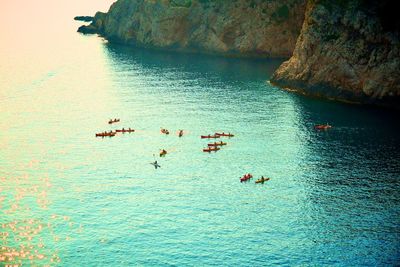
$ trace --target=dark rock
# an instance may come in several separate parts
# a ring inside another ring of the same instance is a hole
[[[98,32],[97,28],[92,25],[87,25],[89,26],[83,25],[78,28],[78,32],[85,34],[94,34]]]
[[[74,17],[74,20],[80,21],[89,22],[93,21],[94,17],[90,16],[78,16]]]
[[[350,0],[344,1],[310,0],[307,6],[305,20],[292,57],[281,65],[272,77],[271,83],[292,89],[304,94],[344,101],[390,106],[400,109],[400,61],[399,30],[396,24],[387,25],[387,21],[393,21],[381,12],[390,1],[386,0],[378,1],[364,1]]]
[[[400,107],[400,46],[399,29],[400,25],[393,0],[343,0],[339,1],[327,0],[237,0],[233,1],[207,0],[119,0],[112,4],[108,13],[97,12],[89,26],[81,26],[78,31],[84,33],[98,33],[113,42],[136,46],[183,51],[189,51],[215,54],[266,57],[292,57],[278,68],[270,81],[274,84],[292,89],[304,94],[344,101]]]

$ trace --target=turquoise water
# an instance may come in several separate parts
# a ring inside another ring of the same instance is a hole
[[[74,32],[79,24],[71,20],[74,10],[50,28],[31,26],[33,42],[27,43],[11,38],[1,45],[0,138],[0,264],[67,266],[158,266],[162,265],[183,266],[215,265],[232,266],[297,265],[377,266],[399,264],[400,258],[400,145],[398,113],[307,98],[286,92],[268,84],[269,77],[282,61],[226,58],[135,49],[110,44],[95,36],[83,36]],[[236,137],[222,139],[229,144],[217,153],[202,153],[208,141],[199,137],[217,131],[233,132]],[[95,132],[122,128],[134,127],[137,132],[104,139],[94,137]],[[264,184],[240,183],[239,178],[249,171],[258,179],[262,174],[272,179]],[[313,129],[314,124],[327,122],[335,126],[328,132],[318,132]],[[111,118],[120,118],[121,122],[111,126],[106,122]],[[170,129],[170,136],[160,135],[160,127]],[[157,159],[162,168],[156,170],[150,163]],[[160,148],[170,152],[163,158],[158,157]],[[185,135],[181,138],[176,137],[178,129],[184,129]],[[53,29],[57,36],[45,37]]]

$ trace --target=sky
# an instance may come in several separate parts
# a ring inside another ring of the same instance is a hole
[[[34,79],[44,71],[53,68],[61,63],[61,58],[67,59],[72,55],[83,56],[87,52],[81,42],[79,46],[73,46],[74,42],[69,41],[78,38],[77,29],[83,22],[73,20],[74,17],[80,15],[93,15],[98,11],[102,11],[106,12],[115,0],[1,0],[2,12],[0,20],[0,98],[5,91],[15,87],[19,84],[27,84]]]
[[[94,15],[96,11],[107,11],[111,4],[116,0],[33,0],[2,0],[2,14],[0,17],[0,30],[1,36],[9,38],[16,38],[22,40],[21,36],[29,35],[30,32],[36,32],[37,29],[45,27],[50,28],[56,28],[53,26],[61,26],[68,23],[68,20],[77,15]]]

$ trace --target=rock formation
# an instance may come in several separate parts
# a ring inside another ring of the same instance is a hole
[[[345,101],[382,105],[400,108],[400,54],[399,21],[395,19],[395,8],[390,1],[364,1],[344,0],[340,1],[316,0],[308,1],[304,23],[292,57],[281,65],[270,81],[274,84],[292,89],[304,94]]]
[[[93,21],[93,17],[91,16],[78,16],[74,17],[74,20],[80,21],[89,22]]]
[[[231,1],[209,0],[118,0],[111,7],[108,13],[97,12],[91,25],[80,27],[78,31],[84,33],[98,33],[112,41],[136,46],[220,54],[233,54],[249,56],[282,57],[287,58],[291,56],[304,19],[305,0],[239,0]]]
[[[396,17],[396,6],[392,0],[239,0],[119,0],[112,5],[107,13],[98,12],[90,25],[80,27],[78,31],[84,33],[97,33],[111,41],[135,46],[228,55],[233,54],[247,56],[282,57],[291,58],[280,66],[271,79],[272,83],[304,94],[344,101],[382,105],[400,108],[400,54],[399,21]]]

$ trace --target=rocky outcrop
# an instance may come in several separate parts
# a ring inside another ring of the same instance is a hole
[[[106,17],[106,13],[101,12],[97,12],[93,18],[92,23],[89,25],[84,25],[78,28],[78,32],[80,32],[84,34],[91,34],[100,33],[100,31],[103,27],[103,23]]]
[[[248,56],[283,57],[290,57],[295,46],[304,18],[305,0],[234,0],[230,1],[210,0],[118,0],[111,7],[107,14],[98,12],[95,16],[92,24],[80,27],[78,31],[84,33],[98,33],[112,41],[137,46],[188,51],[222,54],[236,54]]]
[[[89,22],[93,21],[93,17],[91,16],[78,16],[74,17],[74,20],[80,21]]]
[[[367,1],[343,0],[339,1],[319,0],[309,0],[307,6],[305,20],[292,57],[281,65],[270,80],[274,84],[292,89],[304,94],[345,101],[382,105],[400,108],[400,54],[399,21],[396,17],[396,7],[391,3],[395,1]]]
[[[84,33],[97,33],[112,41],[136,46],[227,55],[232,54],[248,56],[281,57],[291,58],[280,66],[271,79],[271,83],[305,94],[343,101],[382,105],[400,108],[400,43],[399,32],[400,24],[397,18],[395,0],[389,0],[231,0],[227,1],[217,0],[117,0],[107,13],[98,12],[90,25],[80,27],[78,31]]]

